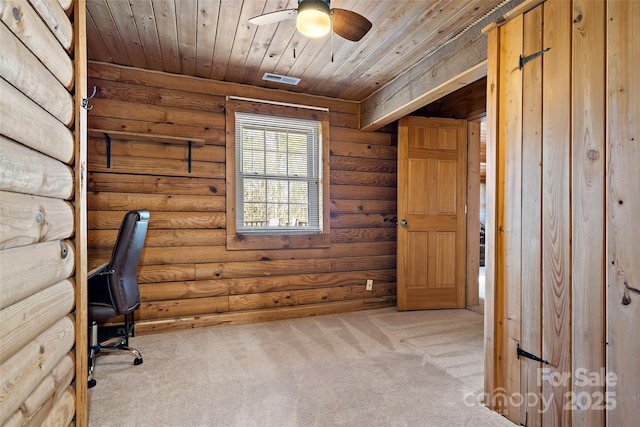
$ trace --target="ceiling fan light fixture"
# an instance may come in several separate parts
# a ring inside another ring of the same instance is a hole
[[[331,25],[330,10],[328,4],[321,0],[305,0],[307,1],[300,2],[297,15],[296,23],[296,27],[299,32],[307,37],[316,38],[322,37],[328,34],[331,29]]]

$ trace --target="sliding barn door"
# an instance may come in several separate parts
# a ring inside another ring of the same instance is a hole
[[[607,103],[606,96],[633,96],[632,85],[639,80],[626,70],[637,70],[637,64],[619,62],[624,55],[633,61],[631,31],[638,19],[636,2],[580,0],[566,1],[550,0],[488,32],[488,122],[487,165],[487,195],[487,267],[486,380],[487,404],[517,424],[529,426],[626,425],[637,424],[639,385],[637,325],[638,307],[630,309],[620,278],[637,266],[637,250],[633,263],[621,268],[622,258],[605,254],[605,242],[615,242],[617,249],[638,247],[638,226],[627,225],[624,233],[613,237],[604,222],[622,218],[623,194],[637,194],[637,157],[637,142],[622,137],[606,141],[617,132],[637,133],[637,111],[633,114],[628,99]],[[617,182],[616,195],[607,203],[607,176],[628,177]],[[622,112],[622,117],[607,130],[607,117]],[[607,278],[605,266],[621,270]],[[612,157],[616,150],[627,153],[623,158]],[[621,37],[607,46],[607,36]],[[623,330],[627,337],[615,342]],[[617,71],[622,81],[611,79]]]
[[[465,214],[466,192],[466,137],[467,121],[461,120],[408,117],[400,121],[399,135],[398,204],[398,241],[397,268],[398,296],[397,305],[399,310],[464,307],[466,252],[466,219]]]
[[[488,282],[495,282],[494,306],[495,314],[495,370],[486,373],[494,376],[492,407],[518,425],[571,425],[571,412],[565,410],[572,382],[557,380],[571,372],[571,280],[570,141],[571,2],[550,1],[514,19],[490,34],[489,121],[496,168],[491,178],[495,188],[495,217],[488,222],[495,255],[488,262]],[[518,354],[518,349],[528,352]]]

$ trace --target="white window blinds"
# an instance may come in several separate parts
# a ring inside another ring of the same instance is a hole
[[[288,234],[297,233],[322,232],[322,172],[321,121],[296,119],[237,112],[235,116],[236,153],[236,229],[238,233]]]

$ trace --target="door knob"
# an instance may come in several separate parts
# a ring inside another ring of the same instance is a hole
[[[404,219],[400,221],[400,225],[403,227],[407,227],[408,225],[408,221],[405,219]]]

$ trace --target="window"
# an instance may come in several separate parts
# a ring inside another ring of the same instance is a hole
[[[329,198],[328,189],[329,137],[328,112],[294,107],[235,100],[228,100],[227,106],[227,249],[240,249],[314,248],[329,246]]]
[[[322,164],[321,121],[296,119],[245,113],[235,113],[235,158],[236,233],[284,234],[297,233],[322,232]]]

